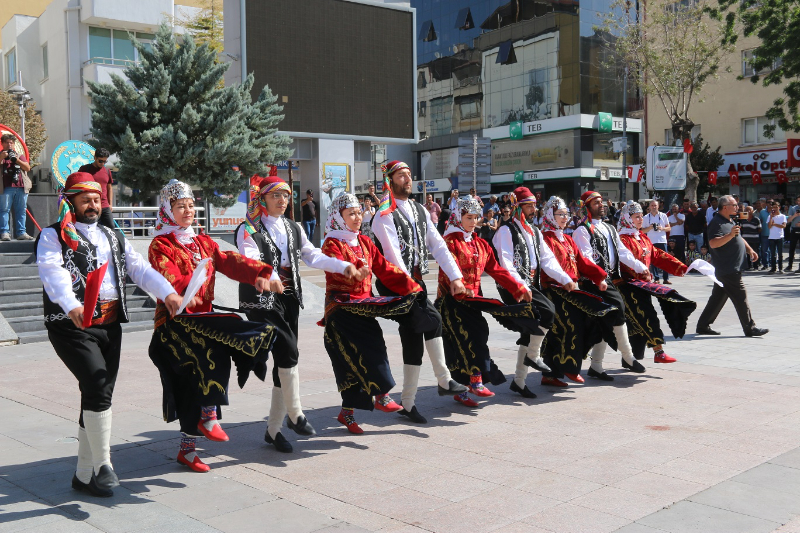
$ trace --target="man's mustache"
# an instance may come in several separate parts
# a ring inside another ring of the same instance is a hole
[[[84,215],[95,214],[99,214],[99,211],[92,209],[86,209],[88,210],[84,211]]]

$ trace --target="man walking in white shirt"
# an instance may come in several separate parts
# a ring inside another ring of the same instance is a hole
[[[667,233],[671,228],[666,214],[658,211],[658,201],[652,200],[649,204],[649,211],[644,217],[641,232],[646,234],[654,245],[666,252],[667,248]],[[671,284],[668,273],[651,265],[651,272],[654,282],[658,283],[663,271],[663,280],[664,284]]]

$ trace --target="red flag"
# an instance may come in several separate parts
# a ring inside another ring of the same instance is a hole
[[[762,182],[761,172],[759,171],[753,171],[751,172],[752,184],[755,185],[760,185],[764,182]]]
[[[638,171],[637,180],[635,181],[640,182],[643,180],[644,173],[644,170],[641,166]]]
[[[775,173],[777,180],[778,183],[788,183],[788,179],[785,171],[776,171]]]
[[[686,138],[683,142],[684,152],[690,155],[693,151],[693,146],[692,142],[690,138]]]
[[[729,173],[730,181],[732,185],[739,185],[739,175],[738,171],[730,171]]]
[[[633,171],[633,167],[629,166],[627,168],[627,177],[629,181],[632,180]]]
[[[709,185],[716,185],[717,183],[717,179],[718,173],[715,171],[712,171],[708,172],[708,178],[707,180]]]
[[[83,327],[90,327],[95,309],[98,300],[101,284],[106,272],[109,263],[107,262],[99,268],[87,274],[84,295],[84,310]]]

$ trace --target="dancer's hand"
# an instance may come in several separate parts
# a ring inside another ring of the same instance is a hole
[[[370,269],[366,266],[362,266],[362,267],[358,269],[355,279],[360,282],[367,278],[370,274]]]
[[[602,280],[598,286],[598,287],[600,291],[606,291],[608,286],[606,281],[604,279],[603,282]]]
[[[563,285],[562,288],[568,292],[571,292],[578,289],[578,286],[576,282],[573,281]]]
[[[259,293],[262,293],[266,291],[270,291],[270,282],[267,278],[261,277],[257,277],[255,281],[254,286]]]
[[[84,308],[82,305],[71,310],[68,314],[69,317],[77,328],[83,330]]]
[[[466,294],[467,290],[463,283],[461,279],[451,281],[450,287],[451,285],[451,295],[455,297],[460,294]]]
[[[465,296],[470,297],[474,297],[475,295],[474,291],[472,289],[466,288],[465,295]]]
[[[174,317],[181,305],[182,301],[182,297],[176,293],[172,293],[166,297],[164,303],[169,313],[171,318]]]
[[[361,279],[358,279],[358,269],[352,264],[348,264],[343,273],[343,275],[350,279],[356,278],[357,281],[361,281]]]
[[[271,292],[276,293],[283,294],[284,288],[283,284],[280,279],[269,279],[266,289],[265,289],[260,292]]]
[[[524,287],[524,292],[519,301],[524,301],[530,303],[532,300],[532,293],[528,287]]]

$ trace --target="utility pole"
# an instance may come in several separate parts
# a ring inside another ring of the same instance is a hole
[[[289,213],[289,218],[295,222],[294,211],[294,190],[293,183],[292,164],[292,160],[287,160],[288,172],[288,183],[290,190]]]
[[[625,203],[626,199],[627,169],[627,121],[626,117],[627,113],[627,89],[628,67],[626,66],[624,70],[623,89],[623,101],[622,134],[624,141],[623,141],[622,162],[622,173],[620,183],[620,200]]]
[[[478,138],[477,134],[473,134],[473,163],[472,165],[473,169],[473,173],[472,188],[477,191],[476,186],[477,188],[477,167],[478,145]]]

